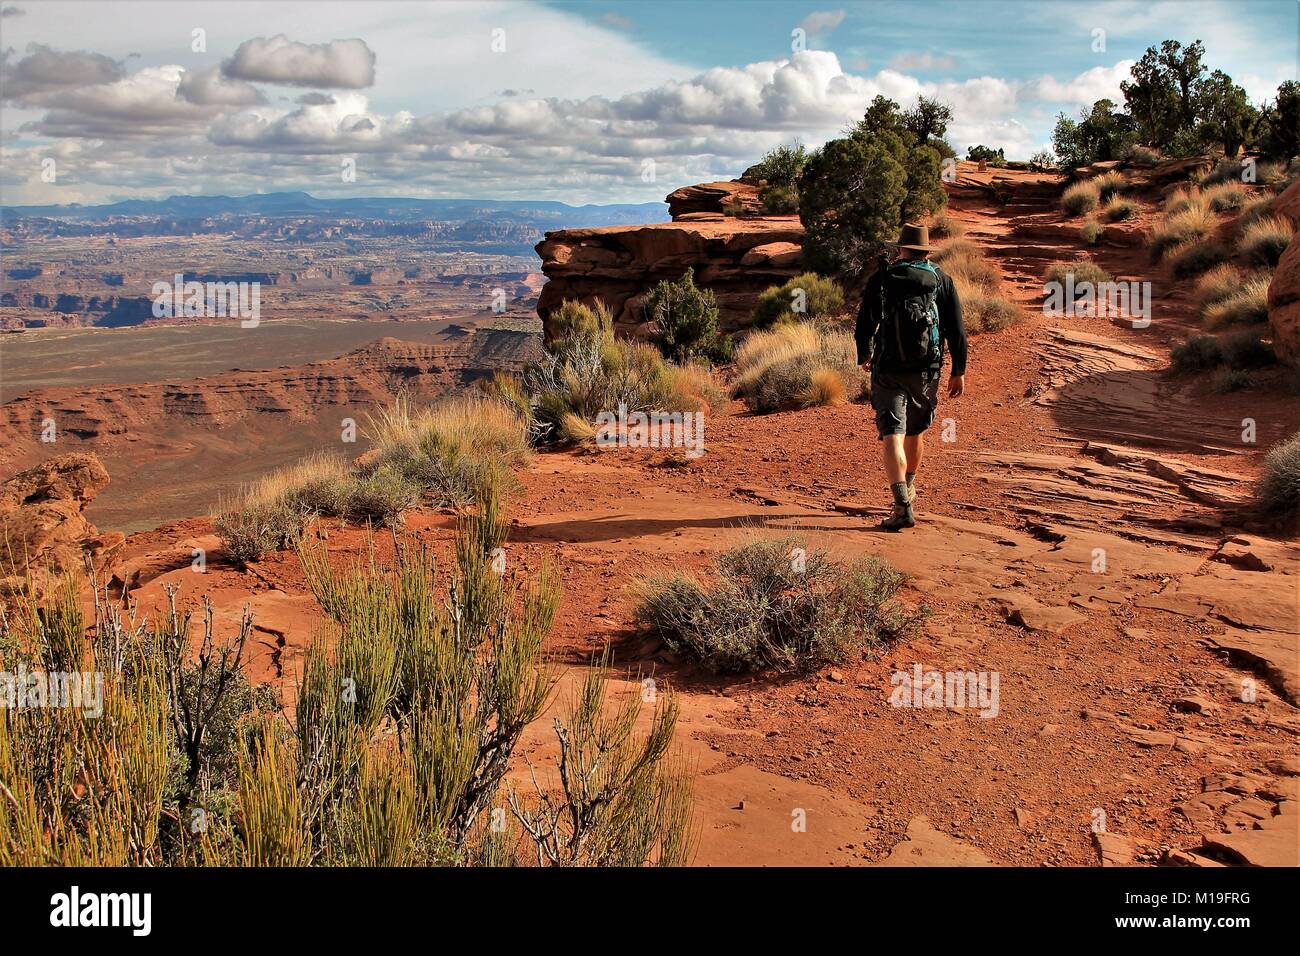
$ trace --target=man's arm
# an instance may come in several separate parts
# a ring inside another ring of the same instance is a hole
[[[967,340],[963,317],[961,302],[951,277],[945,275],[942,291],[937,303],[939,308],[941,334],[952,357],[952,376],[961,376],[965,374],[967,361]]]
[[[858,364],[863,365],[868,363],[871,357],[872,342],[881,320],[880,282],[877,275],[867,282],[859,311],[855,331]]]

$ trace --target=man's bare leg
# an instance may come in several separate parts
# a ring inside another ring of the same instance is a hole
[[[914,481],[922,460],[924,452],[924,433],[905,437],[903,444],[905,456],[905,480],[908,487],[909,497],[915,498]]]
[[[884,437],[882,441],[885,473],[889,481],[894,501],[894,506],[890,516],[883,521],[881,526],[888,530],[895,531],[914,526],[915,520],[913,515],[905,477],[908,461],[905,449],[904,435],[892,434]]]
[[[897,434],[885,435],[882,441],[885,474],[890,485],[905,481],[905,475],[910,458],[909,454],[905,450],[906,442],[910,442],[911,438],[905,440],[903,435]]]

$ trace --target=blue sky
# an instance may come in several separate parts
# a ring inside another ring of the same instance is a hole
[[[946,100],[956,113],[948,138],[961,153],[974,142],[1004,148],[1010,158],[1025,158],[1048,144],[1057,113],[1075,114],[1102,96],[1120,99],[1119,84],[1145,48],[1167,38],[1205,41],[1208,66],[1226,69],[1258,102],[1271,97],[1282,79],[1295,78],[1300,49],[1300,4],[1293,0],[1050,0],[1028,3],[977,0],[850,3],[702,0],[610,3],[425,0],[95,0],[0,0],[0,200],[11,203],[97,202],[169,195],[307,190],[316,194],[543,199],[580,203],[658,200],[678,185],[736,176],[770,147],[796,139],[817,147],[857,119],[875,94],[909,104],[920,93]]]

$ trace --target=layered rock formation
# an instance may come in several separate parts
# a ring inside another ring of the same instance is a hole
[[[66,454],[46,461],[14,476],[0,484],[0,598],[14,593],[21,587],[25,575],[30,569],[39,590],[51,575],[83,569],[86,553],[98,562],[121,546],[123,536],[118,533],[100,535],[84,514],[85,508],[109,482],[109,475],[96,455]]]
[[[648,333],[638,308],[646,292],[659,281],[679,279],[688,268],[694,268],[696,282],[716,294],[723,331],[733,332],[747,327],[759,294],[772,285],[779,285],[800,272],[803,229],[797,216],[768,217],[748,214],[759,210],[756,186],[736,180],[683,187],[666,197],[673,222],[651,225],[550,231],[536,248],[548,280],[536,306],[543,323],[566,299],[591,304],[601,300],[614,313],[618,334],[643,338]],[[723,214],[738,207],[745,213],[744,219]]]
[[[1300,364],[1300,179],[1290,185],[1274,203],[1274,211],[1290,220],[1297,231],[1279,263],[1269,290],[1269,321],[1272,329],[1275,349],[1281,358],[1294,364]]]

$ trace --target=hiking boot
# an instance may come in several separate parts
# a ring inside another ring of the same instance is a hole
[[[881,521],[880,527],[886,530],[897,532],[905,528],[912,528],[916,524],[912,506],[910,502],[904,503],[896,503],[890,516]]]

